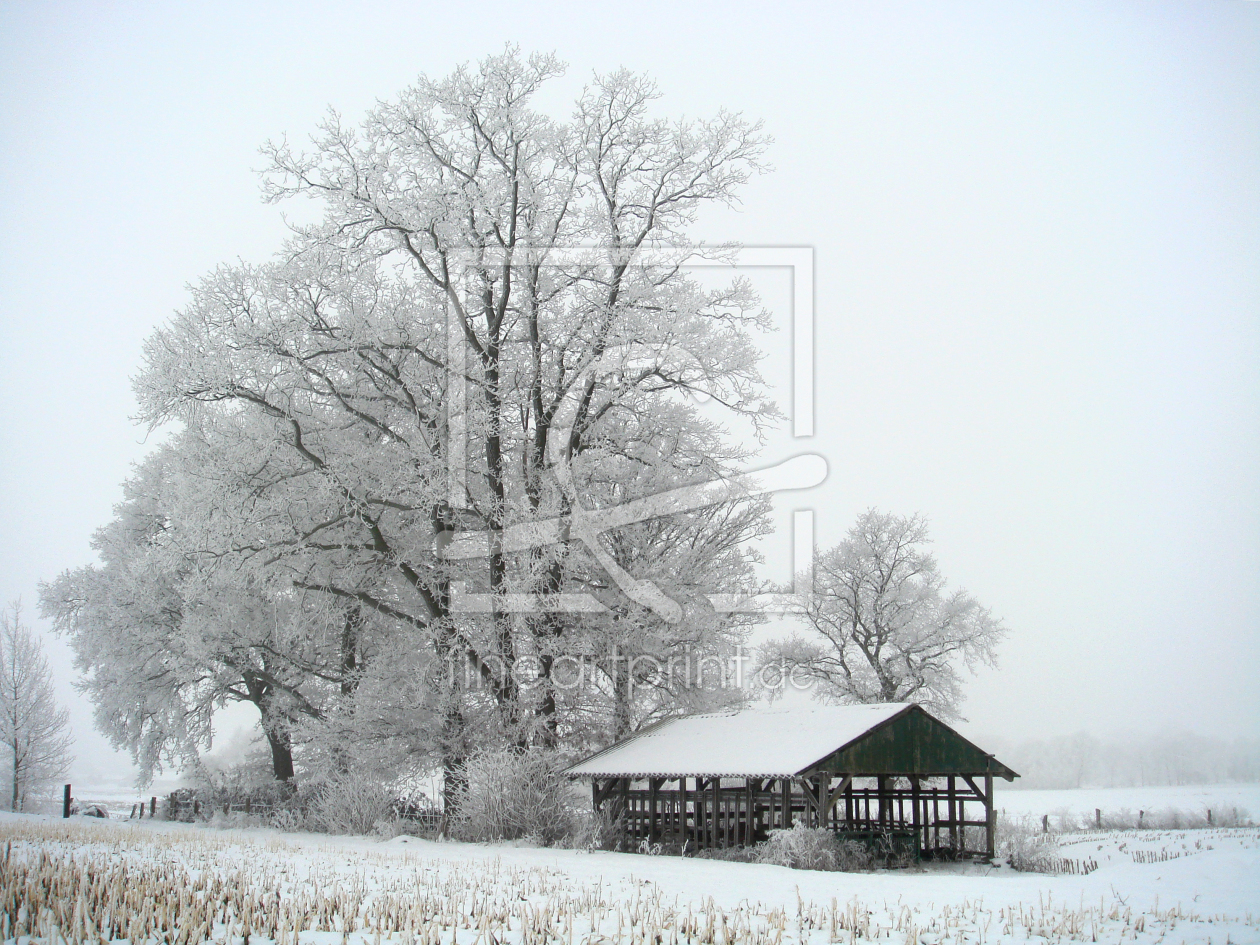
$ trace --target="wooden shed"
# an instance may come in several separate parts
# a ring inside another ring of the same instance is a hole
[[[696,715],[660,722],[568,768],[569,776],[591,781],[595,810],[611,805],[630,849],[642,842],[672,844],[693,849],[750,845],[796,823],[827,827],[844,836],[893,844],[927,857],[994,856],[993,778],[1015,779],[1017,774],[915,704],[896,703],[852,706],[762,707],[731,713]]]

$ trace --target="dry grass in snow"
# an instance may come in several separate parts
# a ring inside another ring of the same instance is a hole
[[[1233,915],[1196,908],[1195,902],[1146,901],[1144,852],[1202,856],[1226,844],[1254,854],[1258,831],[1216,831],[1185,839],[1142,836],[1138,841],[1090,835],[1091,854],[1129,885],[1088,899],[1056,878],[985,874],[973,867],[856,876],[697,860],[415,842],[333,841],[320,837],[232,833],[164,825],[91,824],[11,818],[0,821],[0,939],[74,944],[118,941],[172,945],[210,941],[245,945],[364,942],[433,945],[801,945],[868,942],[927,945],[999,942],[1209,942],[1220,945],[1260,942],[1260,920],[1246,908]]]

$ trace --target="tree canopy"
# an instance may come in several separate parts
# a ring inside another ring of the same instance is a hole
[[[304,152],[283,141],[265,146],[264,192],[271,201],[310,197],[323,209],[320,221],[299,228],[270,262],[221,266],[194,286],[188,306],[149,339],[135,385],[144,422],[178,430],[168,447],[138,470],[115,520],[96,539],[103,563],[64,576],[45,589],[45,605],[72,641],[108,730],[150,768],[204,743],[212,707],[240,698],[258,705],[282,777],[286,747],[298,733],[367,730],[458,766],[473,738],[546,745],[600,741],[705,695],[677,676],[638,670],[635,657],[720,654],[740,639],[749,618],[714,611],[707,594],[744,590],[753,579],[746,541],[767,529],[765,501],[730,501],[581,535],[568,531],[578,511],[602,509],[730,474],[748,455],[698,396],[759,431],[778,417],[763,389],[752,332],[766,321],[747,283],[707,289],[688,276],[686,230],[705,203],[730,203],[760,164],[766,141],[758,127],[731,113],[700,121],[665,121],[649,114],[657,92],[648,80],[624,71],[594,78],[565,122],[534,110],[530,98],[562,69],[555,58],[508,51],[440,80],[423,78],[352,126],[332,112]],[[451,560],[442,553],[463,532],[481,535],[486,545],[478,560]],[[418,714],[397,713],[399,666],[409,667]],[[536,525],[551,537],[520,548],[503,539],[513,527]],[[670,606],[656,608],[622,592],[628,581],[654,588]],[[561,685],[555,669],[562,658],[582,660],[581,684]]]
[[[961,698],[962,671],[982,664],[995,665],[997,645],[1006,633],[1005,626],[964,589],[949,590],[930,551],[927,522],[918,515],[905,517],[872,509],[862,514],[839,545],[814,555],[815,588],[804,615],[812,632],[769,644],[761,656],[798,680],[813,682],[821,698],[841,702],[872,703],[906,701],[920,703],[946,718],[957,717]]]

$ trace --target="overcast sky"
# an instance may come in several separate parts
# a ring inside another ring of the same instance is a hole
[[[1078,3],[596,4],[324,3],[8,3],[0,19],[0,596],[22,599],[34,625],[38,582],[93,560],[88,538],[108,520],[130,466],[148,450],[130,389],[144,337],[186,302],[185,286],[222,261],[265,259],[284,236],[281,212],[258,199],[259,145],[283,134],[302,141],[330,104],[352,120],[423,73],[438,76],[514,42],[527,51],[556,51],[570,69],[539,104],[560,116],[589,74],[626,65],[659,81],[662,115],[708,115],[723,107],[765,120],[775,172],[750,183],[739,211],[707,213],[696,235],[757,245],[813,247],[816,270],[818,434],[807,442],[784,433],[767,444],[766,462],[809,449],[827,456],[832,474],[821,488],[778,505],[816,509],[820,544],[835,544],[865,507],[927,515],[943,572],[1003,617],[1011,630],[998,671],[985,671],[968,686],[969,731],[1010,737],[1182,729],[1229,737],[1260,731],[1260,3]],[[63,697],[73,699],[81,781],[122,774],[127,761],[104,750],[70,684],[75,677],[64,642],[47,639]],[[786,387],[788,321],[771,284],[766,293],[786,330],[768,341],[768,373]],[[770,570],[786,546],[769,544]]]

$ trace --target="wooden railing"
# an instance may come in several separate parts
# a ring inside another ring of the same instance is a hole
[[[630,789],[625,782],[596,787],[596,804],[608,803],[621,820],[624,838],[633,845],[645,840],[701,848],[745,846],[766,840],[771,831],[799,824],[827,827],[839,834],[860,838],[895,836],[914,838],[918,851],[929,856],[956,856],[987,851],[966,849],[967,827],[987,828],[989,821],[983,794],[961,784],[946,786],[922,784],[917,788],[846,787],[829,796],[827,787],[817,783],[749,781],[742,785],[721,786],[701,780],[698,789],[666,788],[660,783],[651,781],[648,788]]]

